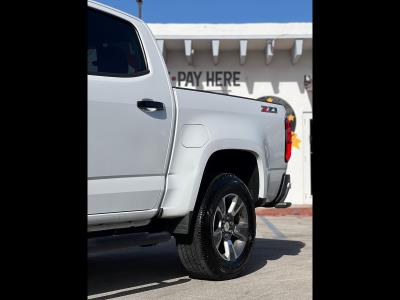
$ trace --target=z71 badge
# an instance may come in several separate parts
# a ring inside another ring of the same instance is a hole
[[[277,109],[276,107],[266,106],[262,105],[261,108],[261,112],[277,113]]]

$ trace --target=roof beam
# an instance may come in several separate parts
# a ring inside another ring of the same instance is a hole
[[[214,65],[216,65],[218,64],[219,54],[219,49],[220,41],[218,40],[212,40],[212,52]]]
[[[165,41],[161,39],[160,40],[156,40],[156,41],[161,53],[162,53],[163,56],[165,61],[167,60],[166,53]]]
[[[296,64],[300,59],[302,55],[303,49],[303,40],[299,39],[296,39],[294,42],[292,49],[292,64]]]
[[[246,64],[245,63],[247,52],[247,42],[249,41],[245,40],[240,40],[240,64],[242,65]]]
[[[272,59],[274,54],[275,40],[267,40],[267,44],[265,50],[265,62],[267,65],[271,63]]]
[[[192,40],[184,40],[185,55],[188,63],[190,65],[192,65],[193,61],[193,57],[194,51],[192,48]]]

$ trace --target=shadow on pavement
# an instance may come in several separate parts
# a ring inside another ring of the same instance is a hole
[[[298,241],[284,240],[272,239],[256,238],[254,248],[248,263],[247,267],[241,276],[247,275],[256,271],[262,268],[266,265],[268,261],[272,260],[276,260],[280,258],[285,255],[292,255],[290,256],[298,255],[303,247],[305,246],[305,243]]]
[[[113,297],[120,297],[174,285],[181,284],[191,281],[187,272],[181,264],[178,255],[175,244],[175,240],[171,239],[169,242],[150,247],[136,247],[110,252],[92,255],[88,254],[88,296],[104,293],[112,293],[106,296],[91,297],[91,299],[101,300]],[[268,260],[275,260],[285,255],[296,255],[300,253],[300,249],[304,247],[304,243],[297,241],[266,239],[257,238],[247,267],[243,275],[252,273],[262,268],[266,265]],[[122,291],[124,288],[129,290]],[[164,282],[171,280],[173,282]]]

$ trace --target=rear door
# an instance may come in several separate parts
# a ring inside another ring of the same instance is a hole
[[[173,120],[173,98],[171,86],[165,73],[166,69],[150,32],[142,22],[110,9],[95,6],[88,8],[88,135],[88,213],[92,214],[146,210],[157,207],[161,199],[163,193],[168,160]]]

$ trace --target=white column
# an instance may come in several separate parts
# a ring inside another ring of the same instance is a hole
[[[240,40],[240,63],[241,65],[245,64],[246,57],[247,53],[247,42],[249,41],[245,40]]]
[[[218,40],[212,40],[212,52],[214,65],[217,65],[218,64],[219,54],[219,47],[220,41]]]
[[[275,40],[267,40],[267,44],[265,50],[265,62],[267,65],[271,63],[272,59],[274,54]]]
[[[193,61],[193,57],[194,51],[192,48],[192,40],[184,40],[185,54],[187,61],[189,65],[192,65]]]
[[[295,40],[292,49],[292,64],[296,64],[300,59],[302,55],[303,47],[303,40]]]

